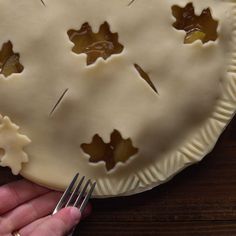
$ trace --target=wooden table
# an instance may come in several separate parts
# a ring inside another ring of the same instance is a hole
[[[209,155],[200,163],[187,169],[177,176],[170,182],[145,193],[130,197],[115,199],[97,200],[93,200],[94,210],[92,215],[87,220],[80,224],[79,235],[84,236],[146,236],[150,235],[165,236],[186,236],[190,235],[197,236],[207,236],[211,235],[218,236],[232,236],[236,235],[236,119],[234,119],[221,137],[213,152]],[[10,181],[12,177],[7,169],[0,169],[0,184]]]

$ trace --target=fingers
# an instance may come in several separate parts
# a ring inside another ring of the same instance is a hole
[[[52,216],[46,216],[46,217],[39,219],[24,227],[20,230],[19,229],[19,233],[21,236],[25,236],[32,235],[32,232],[40,225],[49,219]]]
[[[11,210],[21,204],[31,199],[46,193],[50,191],[49,190],[45,188],[41,187],[30,182],[25,180],[20,180],[0,187],[0,197],[1,201],[0,208],[0,215],[1,215]]]
[[[34,230],[41,224],[47,221],[51,216],[46,216],[48,217],[45,217],[36,221],[35,221],[32,223],[24,227],[19,231],[20,235],[25,236],[31,235]],[[92,205],[89,203],[85,209],[82,215],[82,219],[86,217],[91,214],[92,209]]]
[[[81,216],[80,212],[78,208],[70,207],[69,208],[65,208],[60,211],[56,214],[50,217],[45,221],[38,226],[33,232],[31,232],[30,236],[36,236],[42,235],[47,236],[62,236],[69,232],[75,225],[79,223]],[[27,235],[22,235],[24,236],[28,236],[30,235],[25,234]]]
[[[61,196],[61,193],[55,192],[50,192],[38,198],[32,200],[18,207],[12,211],[4,215],[2,219],[1,226],[5,232],[11,232],[17,229],[19,229],[26,225],[27,225],[36,220],[40,218],[50,214]]]
[[[78,209],[70,208],[64,209],[53,216],[45,217],[43,216],[50,214],[55,206],[61,195],[61,193],[54,192],[25,180],[20,180],[0,187],[0,197],[1,201],[0,208],[0,235],[4,235],[17,229],[21,229],[22,235],[32,235],[34,236],[43,235],[47,236],[47,232],[49,231],[51,235],[59,236],[64,234],[70,230],[73,226],[77,224],[81,217],[81,215]],[[83,218],[89,215],[91,211],[91,206],[89,203],[83,214]],[[35,230],[36,227],[38,231]]]

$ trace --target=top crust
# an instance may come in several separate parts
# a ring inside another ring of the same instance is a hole
[[[205,8],[210,8],[213,18],[219,22],[218,39],[204,44],[199,40],[191,44],[184,44],[185,31],[176,30],[172,25],[175,21],[171,11],[173,4],[183,7],[190,1],[184,0],[148,0],[136,0],[131,4],[125,0],[48,0],[43,2],[23,0],[19,1],[9,0],[0,3],[1,8],[0,21],[0,45],[10,40],[13,45],[13,50],[20,53],[20,60],[24,68],[22,73],[11,75],[7,78],[0,74],[0,113],[4,116],[8,116],[20,127],[21,133],[33,140],[25,149],[29,157],[29,162],[23,165],[20,173],[30,180],[55,189],[64,189],[73,175],[77,172],[97,181],[96,196],[102,197],[132,194],[149,189],[167,180],[176,173],[191,163],[201,160],[203,156],[211,150],[221,132],[232,117],[235,110],[235,77],[231,58],[233,35],[234,29],[230,28],[235,19],[233,11],[235,4],[229,1],[211,0],[192,0],[196,14],[200,14]],[[125,47],[121,53],[112,55],[107,59],[100,58],[92,65],[86,65],[86,54],[76,54],[72,52],[73,44],[69,39],[67,32],[72,29],[78,30],[87,21],[95,33],[105,21],[109,24],[111,32],[118,33],[118,41]],[[125,139],[131,138],[134,146],[140,150],[126,162],[117,164],[109,173],[103,162],[90,163],[89,158],[79,146],[83,143],[89,143],[94,135],[98,134],[105,142],[109,143],[110,135],[114,129],[118,130]],[[148,74],[157,90],[158,94],[142,79],[133,64],[141,66]],[[66,89],[69,90],[51,117],[50,111],[57,100]]]

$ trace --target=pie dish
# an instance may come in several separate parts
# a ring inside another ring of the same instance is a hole
[[[236,5],[233,1],[213,0],[148,0],[60,0],[17,1],[10,0],[1,2],[0,29],[0,114],[0,166],[9,166],[14,174],[20,174],[26,178],[39,184],[55,189],[64,189],[76,172],[97,181],[95,197],[107,197],[133,194],[147,190],[167,181],[184,168],[201,160],[213,147],[219,136],[233,116],[236,108],[235,46],[235,15]]]

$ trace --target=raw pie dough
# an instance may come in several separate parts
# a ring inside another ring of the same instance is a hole
[[[234,50],[235,1],[211,0],[148,0],[58,0],[17,0],[0,1],[0,46],[9,41],[13,44],[13,52],[18,54],[23,71],[6,76],[0,74],[0,113],[2,114],[0,126],[0,164],[11,168],[14,174],[18,173],[35,182],[56,189],[64,189],[76,172],[97,181],[96,196],[103,197],[132,194],[149,189],[162,183],[187,166],[202,159],[213,147],[220,134],[235,112],[236,102],[236,86]],[[73,52],[74,43],[70,40],[68,31],[78,31],[87,22],[94,34],[99,32],[100,27],[106,22],[120,45],[120,50],[106,58],[99,57],[91,63],[87,63],[87,54]],[[197,16],[209,7],[213,19],[218,22],[217,33],[217,40],[204,43],[200,40],[189,43],[183,43],[187,32],[172,27],[176,20],[171,11],[174,5],[184,8],[189,3],[193,4]],[[124,140],[129,140],[134,148],[129,159],[115,163],[114,167],[107,168],[105,161],[91,162],[88,154],[82,149],[83,145],[91,143],[94,136],[98,134],[105,144],[110,142],[111,135],[115,130],[119,132]],[[142,77],[138,70],[138,66],[152,80],[149,84]],[[62,94],[63,96],[55,110],[51,110]]]

